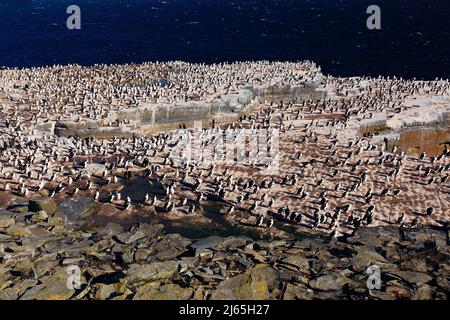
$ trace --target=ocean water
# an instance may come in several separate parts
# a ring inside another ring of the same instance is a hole
[[[337,76],[368,75],[395,75],[399,77],[433,79],[437,77],[450,78],[450,0],[223,0],[0,0],[0,66],[25,67],[75,63],[83,65],[174,60],[211,63],[215,62],[245,60],[287,60],[292,61],[310,59],[320,64],[325,73]],[[374,3],[381,7],[382,30],[368,30],[366,26],[366,8]],[[81,9],[81,30],[67,30],[66,25],[66,7],[76,3]]]

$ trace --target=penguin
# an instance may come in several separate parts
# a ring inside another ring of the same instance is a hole
[[[402,213],[398,219],[397,220],[397,224],[402,225],[403,225],[405,218],[405,213]]]
[[[262,226],[264,221],[264,217],[262,216],[261,216],[257,224],[258,227],[261,227]]]
[[[188,210],[188,214],[191,214],[195,212],[195,205],[193,204],[191,204]]]
[[[420,218],[418,217],[416,217],[411,223],[411,228],[415,228],[418,227],[418,226],[420,222]]]

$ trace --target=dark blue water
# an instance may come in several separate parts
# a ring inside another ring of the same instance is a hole
[[[320,64],[325,73],[342,76],[359,75],[393,75],[431,79],[437,77],[450,78],[450,0],[444,0],[282,0],[35,0],[0,0],[0,66],[21,67],[76,63],[84,65],[99,63],[120,63],[149,61],[182,60],[193,62],[211,62],[246,60],[296,60],[311,59]],[[82,16],[82,30],[69,31],[66,27],[66,7],[71,4],[80,5]],[[366,9],[371,4],[380,5],[382,12],[382,30],[371,31],[366,28]]]

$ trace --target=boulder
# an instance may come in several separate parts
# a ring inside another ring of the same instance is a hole
[[[139,231],[144,233],[147,237],[151,239],[155,239],[162,235],[163,233],[164,225],[160,224],[149,224],[143,223],[145,224],[140,224],[136,231]]]
[[[20,297],[20,300],[65,300],[71,298],[75,292],[75,290],[68,287],[67,283],[68,275],[65,269],[60,269],[55,273],[51,275],[39,279],[41,283],[40,284],[29,289]]]
[[[46,211],[42,210],[33,214],[32,219],[32,221],[44,221],[48,219],[48,215]]]
[[[11,236],[18,237],[23,237],[31,235],[31,231],[26,227],[22,226],[12,225],[6,229],[6,234]]]
[[[273,298],[269,290],[275,289],[279,283],[279,276],[276,270],[265,264],[259,264],[244,273],[221,282],[217,288],[212,294],[211,299],[214,300],[267,300]]]
[[[190,247],[196,250],[199,249],[208,249],[213,248],[217,245],[221,243],[224,239],[223,237],[215,236],[209,236],[211,237],[204,238],[197,241],[190,245]]]
[[[59,205],[59,207],[56,213],[58,216],[62,216],[66,217],[69,222],[77,222],[91,216],[94,212],[95,203],[93,199],[86,197],[74,197],[69,199],[68,199]]]
[[[35,212],[44,211],[49,214],[53,214],[56,212],[57,208],[56,204],[52,198],[48,197],[36,196],[38,197],[33,197],[29,202],[29,210]]]
[[[104,300],[112,298],[112,297],[117,295],[117,285],[115,284],[106,284],[100,283],[95,285],[96,288],[94,296],[96,300]]]

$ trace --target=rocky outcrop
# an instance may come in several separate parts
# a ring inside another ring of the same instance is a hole
[[[400,229],[396,227],[361,227],[353,235],[336,239],[328,236],[303,234],[301,239],[291,239],[272,241],[235,236],[223,237],[216,236],[195,240],[186,238],[178,234],[164,234],[162,225],[141,224],[128,227],[110,223],[106,225],[87,224],[83,217],[89,210],[89,205],[83,198],[71,200],[71,207],[65,202],[54,210],[48,210],[49,199],[41,198],[30,201],[29,208],[41,210],[28,213],[26,205],[0,212],[0,299],[119,299],[240,299],[251,300],[286,299],[449,299],[450,270],[449,229],[423,226],[412,229]],[[369,289],[367,285],[369,265],[380,269],[381,289]],[[79,287],[68,287],[69,267],[79,268]],[[68,217],[55,225],[55,218],[63,213]],[[43,212],[47,214],[47,219],[32,219]]]
[[[49,214],[52,214],[56,212],[57,208],[55,203],[52,198],[38,196],[33,198],[29,201],[29,210],[35,212],[44,211]]]
[[[257,105],[259,101],[301,101],[309,99],[317,100],[324,99],[327,95],[327,90],[318,87],[318,81],[299,85],[284,85],[244,86],[234,93],[220,94],[207,101],[191,101],[183,103],[179,102],[170,104],[162,103],[144,104],[138,107],[126,108],[116,111],[110,112],[106,119],[98,120],[83,120],[82,122],[60,121],[53,126],[46,125],[39,128],[40,132],[48,128],[50,133],[65,137],[72,136],[106,138],[114,136],[121,137],[130,137],[154,131],[175,128],[181,125],[191,124],[195,121],[202,121],[216,119],[234,120],[240,114]],[[108,126],[109,123],[131,121],[131,123],[118,126]]]

